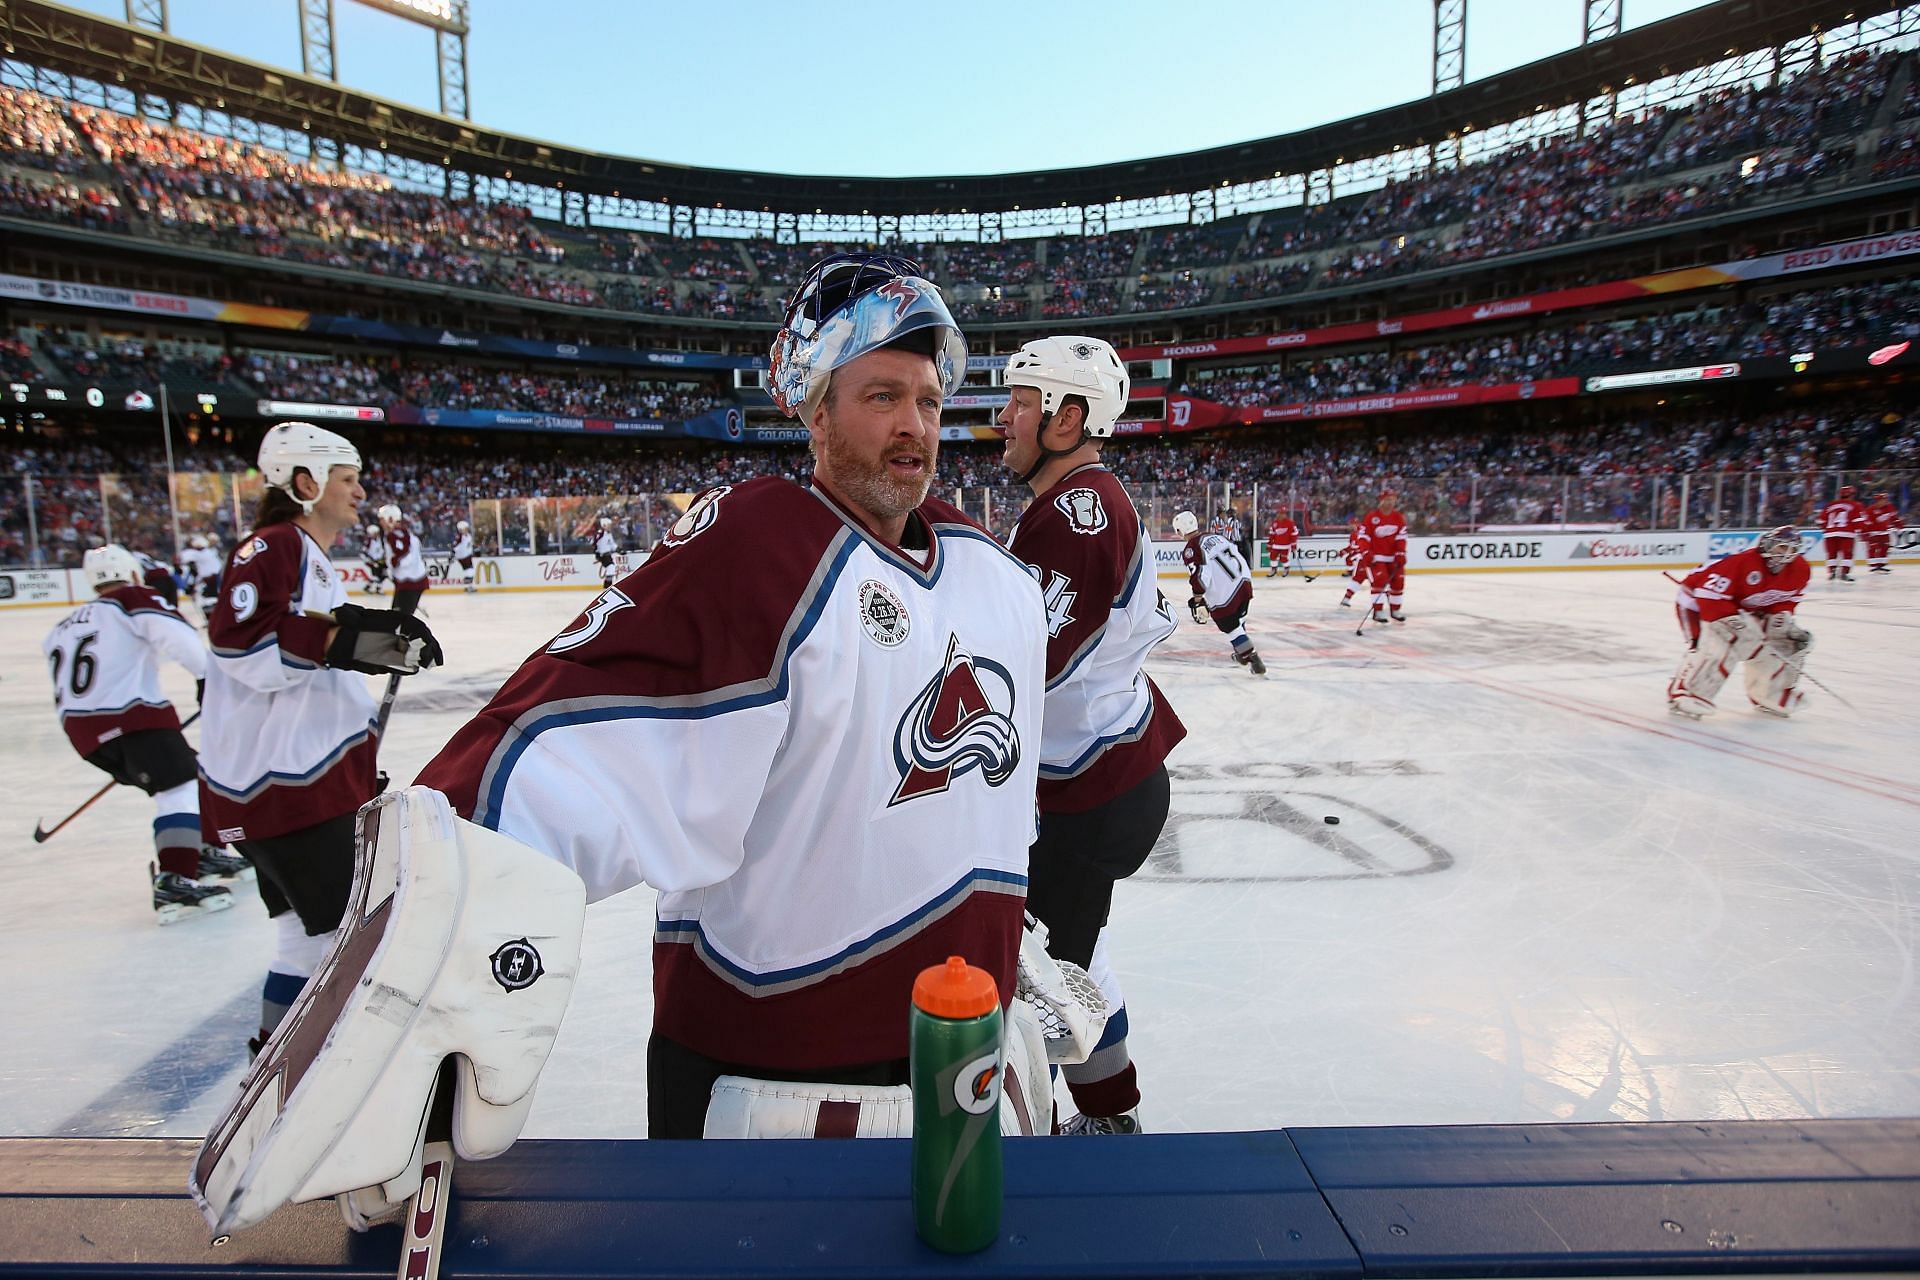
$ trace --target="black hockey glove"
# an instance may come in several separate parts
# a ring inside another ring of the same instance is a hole
[[[379,675],[395,673],[412,674],[425,667],[444,664],[444,653],[429,629],[418,617],[392,610],[371,610],[345,603],[334,610],[332,617],[339,630],[327,650],[325,662],[329,667]]]
[[[196,707],[200,707],[204,705],[204,699],[206,680],[203,678],[196,680]]]
[[[1190,613],[1196,623],[1204,625],[1209,624],[1212,620],[1203,596],[1195,595],[1190,598],[1188,606]]]

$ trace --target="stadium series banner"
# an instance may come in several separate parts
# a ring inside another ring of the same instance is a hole
[[[0,274],[0,297],[23,302],[44,302],[85,308],[129,312],[153,316],[221,322],[271,328],[302,329],[310,313],[280,308],[189,297],[157,292]]]

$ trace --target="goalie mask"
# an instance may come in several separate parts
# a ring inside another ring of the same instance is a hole
[[[832,255],[812,266],[793,296],[770,352],[769,391],[777,406],[789,417],[803,418],[825,393],[833,371],[870,352],[890,345],[910,334],[931,329],[933,359],[943,396],[952,394],[966,374],[965,339],[935,286],[916,262],[901,256],[862,253]]]
[[[1797,530],[1792,525],[1782,525],[1761,535],[1755,545],[1769,572],[1778,573],[1801,554],[1801,541]]]

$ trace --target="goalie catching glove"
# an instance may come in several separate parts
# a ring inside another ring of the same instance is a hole
[[[372,610],[351,604],[342,604],[331,613],[337,630],[325,653],[326,666],[377,675],[412,674],[425,667],[445,664],[443,650],[426,625],[418,617],[395,610]]]
[[[456,817],[442,793],[416,786],[377,797],[360,810],[357,862],[347,911],[324,960],[241,1082],[239,1094],[211,1129],[190,1172],[189,1189],[216,1234],[256,1224],[284,1204],[340,1195],[348,1221],[358,1227],[402,1205],[419,1186],[427,1115],[443,1060],[453,1059],[452,1144],[461,1159],[498,1156],[519,1136],[576,978],[585,910],[585,887],[575,873],[504,836]]]

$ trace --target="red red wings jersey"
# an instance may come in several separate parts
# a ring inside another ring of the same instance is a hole
[[[1291,548],[1297,545],[1300,535],[1300,531],[1296,523],[1289,517],[1281,516],[1271,523],[1268,530],[1268,540],[1270,547]]]
[[[1898,509],[1890,502],[1877,502],[1865,511],[1865,526],[1868,532],[1876,534],[1888,534],[1902,527]]]
[[[1362,518],[1361,526],[1365,531],[1368,553],[1374,561],[1405,560],[1407,549],[1405,516],[1400,512],[1386,512],[1375,508]]]
[[[614,585],[511,676],[477,717],[458,731],[417,780],[446,792],[457,811],[575,869],[595,900],[644,882],[659,890],[652,960],[656,1029],[702,1054],[779,1073],[906,1057],[907,1009],[917,972],[956,953],[990,972],[1006,1002],[1014,992],[1046,689],[1047,613],[1035,577],[992,537],[952,507],[929,499],[910,518],[927,543],[917,554],[883,542],[827,491],[761,478],[707,491],[685,511],[643,566]]]
[[[1807,560],[1799,555],[1777,574],[1769,571],[1757,548],[1750,547],[1695,570],[1683,580],[1683,586],[1697,602],[1703,622],[1710,622],[1743,611],[1759,613],[1792,612],[1803,598],[1811,575]]]
[[[197,678],[206,675],[207,654],[198,632],[162,597],[145,585],[126,584],[110,589],[72,611],[53,628],[43,643],[62,726],[77,752],[85,757],[123,734],[154,729],[178,729],[181,722],[160,687],[157,658],[163,656],[178,662]]]
[[[1131,500],[1119,480],[1097,463],[1074,469],[1031,503],[1015,530],[1009,547],[1039,578],[1048,612],[1046,705],[1040,750],[1039,808],[1044,812],[1084,811],[1126,792],[1150,774],[1185,736],[1186,729],[1142,667],[1147,655],[1177,627],[1156,585],[1153,552]]]
[[[1854,499],[1838,499],[1824,507],[1820,516],[1820,525],[1824,532],[1831,534],[1847,534],[1863,529],[1866,524],[1866,507]]]
[[[389,554],[390,573],[397,589],[424,590],[428,585],[428,571],[417,539],[410,528],[402,524],[386,531],[385,540]]]
[[[208,668],[199,759],[202,829],[209,843],[268,838],[300,830],[353,811],[377,792],[373,722],[376,705],[363,674],[323,666],[332,611],[347,600],[344,582],[318,543],[293,523],[273,524],[244,538],[228,558],[207,626],[213,656]]]

